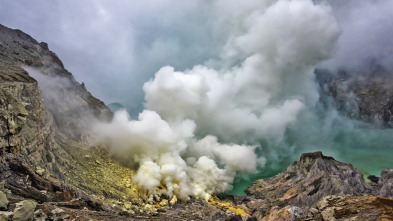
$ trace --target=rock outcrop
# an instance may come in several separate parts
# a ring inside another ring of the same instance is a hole
[[[350,164],[339,162],[330,157],[325,156],[320,152],[302,154],[300,161],[295,162],[291,165],[283,172],[271,178],[257,180],[246,190],[247,196],[234,198],[233,201],[239,206],[245,207],[249,212],[250,217],[254,217],[258,220],[341,220],[345,218],[357,217],[357,220],[374,220],[375,217],[384,217],[391,212],[393,199],[386,198],[391,196],[391,170],[383,171],[377,183],[366,183],[361,173]],[[370,210],[370,214],[365,214],[361,216],[350,216],[363,209]],[[343,212],[337,212],[339,207]],[[354,203],[357,207],[353,206]]]
[[[393,169],[387,169],[382,171],[380,176],[378,179],[376,189],[375,187],[376,190],[373,195],[386,197],[393,198]]]
[[[253,185],[246,190],[246,193],[256,199],[261,199],[267,204],[281,204],[297,206],[312,206],[320,199],[324,196],[331,195],[346,195],[357,196],[371,193],[371,188],[365,181],[362,174],[356,169],[349,164],[339,162],[330,157],[323,156],[321,152],[307,153],[302,155],[299,161],[295,162],[284,171],[278,175],[271,178],[256,181]]]
[[[6,194],[4,194],[1,190],[0,193],[0,210],[7,210],[8,208],[9,201],[8,200]]]
[[[361,221],[378,220],[393,220],[393,199],[380,197],[368,196],[326,196],[320,200],[317,204],[316,208],[312,210],[308,213],[307,217],[303,217],[298,220],[311,220],[324,221],[347,220],[357,220]]]

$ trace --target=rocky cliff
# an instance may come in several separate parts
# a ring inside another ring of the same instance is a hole
[[[271,178],[256,181],[253,185],[246,190],[247,196],[242,199],[246,207],[250,209],[252,215],[260,219],[264,217],[268,220],[278,216],[282,213],[288,215],[293,220],[337,220],[349,219],[358,220],[378,220],[377,217],[388,217],[393,220],[393,201],[391,192],[393,181],[392,177],[393,169],[383,170],[380,178],[370,183],[365,182],[362,174],[350,164],[339,162],[335,160],[331,157],[323,156],[321,152],[303,154],[299,161],[295,162],[291,165],[283,172]],[[371,208],[368,216],[360,215],[362,211],[367,210],[372,207],[375,212],[371,217]],[[358,204],[356,207],[352,204]]]
[[[134,172],[110,160],[107,156],[104,147],[97,147],[89,145],[88,127],[93,120],[109,120],[112,116],[112,112],[99,100],[93,97],[86,89],[83,84],[79,84],[70,73],[66,70],[58,57],[49,50],[47,43],[39,43],[28,35],[18,30],[13,30],[0,25],[0,174],[1,186],[12,193],[11,199],[21,197],[25,197],[41,202],[60,201],[73,198],[84,197],[86,193],[99,200],[110,199],[114,201],[121,200],[138,203],[142,201],[137,191],[131,184],[131,178]],[[106,176],[102,177],[103,172]]]
[[[349,164],[339,162],[330,157],[324,156],[320,152],[303,154],[300,159],[275,177],[257,181],[247,189],[247,196],[226,196],[214,197],[208,202],[196,199],[192,199],[186,202],[179,202],[174,198],[148,203],[131,178],[136,172],[110,159],[105,147],[90,145],[92,137],[88,134],[90,122],[97,120],[109,120],[113,115],[103,102],[93,97],[65,68],[56,54],[50,51],[46,43],[39,43],[28,35],[18,30],[13,30],[0,25],[0,220],[193,220],[393,220],[393,170],[384,170],[379,177],[369,177],[372,182],[366,183],[362,175]],[[380,107],[389,107],[378,102],[377,109],[368,115],[382,113]]]

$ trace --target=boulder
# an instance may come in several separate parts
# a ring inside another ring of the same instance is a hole
[[[24,200],[16,204],[16,207],[14,211],[13,221],[29,221],[34,219],[34,211],[37,205],[38,204],[34,201],[30,200]]]
[[[290,206],[285,206],[287,207],[281,208],[281,209],[277,207],[273,207],[269,213],[267,215],[263,217],[262,221],[272,221],[279,220],[294,221],[298,219],[303,213],[302,209],[298,208],[300,207]]]
[[[1,191],[0,192],[0,210],[7,210],[9,202],[7,198],[6,194]]]
[[[12,220],[13,212],[10,212],[0,211],[0,221],[8,221]]]
[[[55,221],[59,221],[69,219],[70,217],[63,209],[59,208],[55,208],[55,209],[51,211],[51,216],[50,214],[51,220]]]
[[[47,216],[42,209],[39,209],[35,211],[34,214],[34,220],[37,221],[43,221],[47,220],[48,217]]]

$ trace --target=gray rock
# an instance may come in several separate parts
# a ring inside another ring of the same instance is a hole
[[[393,198],[393,169],[386,169],[388,170],[383,170],[381,173],[381,175],[378,181],[378,190],[377,195],[380,196],[386,197]]]
[[[314,206],[317,201],[328,195],[352,195],[357,196],[372,193],[371,187],[365,183],[363,176],[357,169],[348,164],[336,161],[331,157],[323,156],[321,152],[314,153],[307,153],[302,155],[299,161],[294,163],[281,173],[271,178],[256,181],[253,185],[246,190],[248,198],[261,200],[270,207],[284,204],[306,208]]]
[[[303,213],[302,209],[301,209],[298,207],[291,206],[287,206],[283,208],[278,208],[280,207],[275,206],[264,216],[262,220],[265,221],[285,220],[286,221],[294,221],[298,219]]]
[[[327,196],[318,201],[316,209],[313,209],[311,220],[322,220],[326,221],[345,220],[369,221],[370,220],[393,220],[393,207],[391,206],[393,203],[393,199],[371,196]],[[308,220],[306,219],[299,219],[302,220]]]
[[[10,212],[0,211],[0,221],[8,221],[12,220],[13,212]]]
[[[287,206],[283,208],[287,209],[292,215],[294,221],[295,220],[298,218],[304,213],[302,209],[298,207],[294,206]]]
[[[29,221],[34,219],[34,211],[37,205],[37,203],[31,200],[25,200],[18,203],[16,203],[16,207],[14,211],[13,221]]]
[[[44,221],[48,218],[47,216],[42,209],[39,209],[35,211],[34,214],[34,220],[37,221]]]
[[[379,183],[373,182],[373,186],[365,183],[364,179],[360,172],[349,164],[336,161],[331,157],[323,156],[321,152],[303,154],[298,162],[295,162],[284,171],[274,177],[256,181],[253,185],[246,190],[247,195],[243,200],[250,211],[254,211],[249,215],[266,220],[324,220],[328,221],[341,220],[383,220],[380,218],[385,218],[389,220],[393,219],[393,199],[383,197],[392,197],[393,185],[393,169],[383,170],[379,179],[372,179]]]
[[[6,194],[1,191],[0,192],[0,210],[7,210],[8,208],[9,201],[8,200]]]
[[[59,208],[55,208],[55,209],[51,211],[51,213],[50,218],[54,221],[60,221],[65,220],[70,218],[70,217],[63,209]]]

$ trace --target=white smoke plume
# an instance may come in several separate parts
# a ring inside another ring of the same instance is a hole
[[[226,43],[219,56],[221,60],[212,60],[184,71],[176,71],[170,66],[162,67],[151,80],[144,85],[146,110],[139,114],[138,120],[131,120],[125,111],[117,112],[112,122],[96,125],[95,131],[103,140],[109,141],[112,153],[115,157],[131,166],[138,166],[137,175],[133,178],[138,184],[146,188],[149,196],[164,194],[169,196],[176,195],[182,200],[192,196],[208,199],[212,194],[229,190],[237,172],[253,172],[267,160],[263,156],[258,158],[255,152],[256,148],[270,148],[258,145],[258,140],[266,140],[270,142],[281,142],[285,137],[286,130],[294,126],[301,113],[314,106],[318,99],[317,88],[313,80],[313,68],[321,61],[328,58],[340,33],[339,28],[328,5],[321,3],[317,4],[310,0],[262,0],[260,1],[248,1],[237,8],[238,1],[216,1],[213,5],[217,11],[218,18],[215,25],[228,35]]]
[[[238,57],[234,60],[241,61],[239,65],[234,65],[224,69],[217,70],[201,65],[196,66],[183,72],[177,72],[171,67],[163,67],[156,74],[155,78],[144,85],[145,97],[147,109],[154,110],[165,120],[169,122],[176,122],[183,119],[192,119],[197,123],[197,135],[215,134],[225,141],[239,141],[239,137],[243,138],[248,137],[244,142],[253,142],[249,139],[270,138],[280,140],[284,135],[286,128],[296,121],[298,114],[308,106],[312,107],[318,100],[318,93],[313,78],[313,67],[321,61],[329,57],[340,31],[327,5],[316,5],[311,1],[298,0],[300,1],[263,1],[253,11],[245,13],[233,13],[242,15],[241,19],[244,23],[242,31],[236,30],[229,39],[221,57]]]
[[[138,167],[137,175],[133,179],[139,184],[147,189],[149,196],[164,194],[170,196],[175,195],[184,201],[190,195],[208,199],[212,193],[230,190],[236,171],[254,172],[256,168],[257,160],[253,146],[243,146],[232,144],[219,144],[215,136],[208,136],[200,140],[194,138],[195,123],[187,119],[171,124],[165,121],[155,112],[148,110],[141,112],[137,121],[130,120],[127,112],[123,110],[116,113],[113,120],[110,124],[102,123],[95,127],[96,133],[104,135],[103,139],[109,139],[112,153],[115,157],[132,166],[136,163]],[[159,190],[160,185],[166,186],[165,190]],[[220,169],[218,165],[223,165]]]

